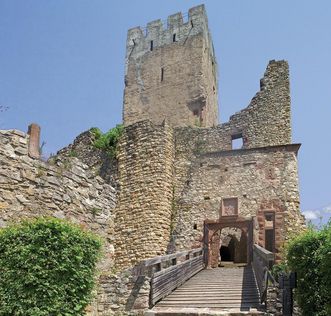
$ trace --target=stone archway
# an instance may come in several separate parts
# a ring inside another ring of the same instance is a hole
[[[247,263],[247,234],[239,228],[230,227],[226,227],[221,230],[220,245],[220,261],[228,261],[236,263]]]
[[[253,220],[239,217],[225,218],[224,217],[217,221],[205,220],[204,240],[206,255],[207,266],[213,268],[218,266],[220,257],[224,261],[232,261],[236,263],[250,263],[252,259],[253,235]],[[225,234],[227,237],[222,236],[222,229],[234,229],[231,233]],[[234,231],[237,232],[235,235]]]

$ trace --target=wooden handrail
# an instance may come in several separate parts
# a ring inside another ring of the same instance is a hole
[[[202,270],[205,266],[204,259],[204,252],[203,248],[199,248],[186,251],[179,252],[172,254],[157,257],[149,259],[143,261],[134,268],[134,275],[138,277],[143,275],[151,277],[150,286],[150,305],[153,306],[158,301],[169,294],[175,289],[186,281],[195,274]]]
[[[264,261],[264,262],[270,270],[274,262],[274,254],[266,249],[256,244],[254,244],[253,250],[253,254],[254,253],[259,256],[260,259]]]
[[[194,256],[195,254],[203,251],[203,248],[199,248],[195,249],[186,251],[178,252],[172,254],[161,256],[156,257],[142,261],[141,263],[145,265],[147,267],[155,265],[160,263],[167,262],[176,258],[177,259],[181,257],[188,256]]]
[[[265,302],[267,297],[267,292],[270,280],[273,284],[277,284],[275,280],[271,274],[270,271],[274,263],[274,254],[262,247],[254,243],[253,250],[253,264],[252,264],[257,282],[260,296],[261,303]]]

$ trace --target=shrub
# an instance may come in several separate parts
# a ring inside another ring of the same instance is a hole
[[[31,220],[12,226],[0,230],[0,315],[15,316],[83,315],[85,309],[91,298],[91,294],[95,281],[95,266],[100,253],[101,243],[99,239],[90,233],[83,231],[78,227],[62,220],[54,219],[40,218],[35,220]]]
[[[296,291],[298,303],[302,310],[304,316],[308,315],[323,316],[331,315],[330,304],[331,294],[331,279],[330,275],[331,271],[331,227],[330,225],[319,231],[310,229],[289,242],[287,249],[287,261],[290,270],[297,272],[298,282],[298,287]]]
[[[111,129],[107,132],[103,134],[98,128],[91,128],[90,130],[94,135],[95,138],[94,145],[96,148],[104,150],[112,157],[116,157],[116,151],[118,142],[120,137],[121,137],[123,130],[123,125],[120,124],[115,127]]]
[[[325,229],[326,241],[319,250],[320,256],[322,258],[321,263],[321,273],[323,274],[323,278],[325,286],[323,294],[325,296],[327,304],[326,305],[327,315],[331,315],[331,223],[330,221],[328,228]]]
[[[275,278],[276,282],[279,282],[279,275],[282,273],[288,273],[288,267],[286,263],[285,262],[281,262],[281,263],[276,264],[272,266],[271,273],[274,278]]]

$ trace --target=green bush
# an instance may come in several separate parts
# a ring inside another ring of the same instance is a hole
[[[111,129],[107,132],[103,134],[98,128],[91,128],[90,130],[94,135],[95,138],[94,145],[96,148],[104,150],[112,157],[116,157],[116,151],[118,142],[123,132],[123,125],[115,125],[117,126]]]
[[[298,287],[296,292],[298,303],[302,310],[304,316],[312,315],[319,316],[324,316],[331,315],[330,303],[331,299],[331,226],[329,225],[319,231],[310,229],[289,242],[287,249],[287,261],[289,269],[297,272],[298,280]]]
[[[61,220],[46,218],[39,218],[8,227],[0,230],[0,316],[18,316],[83,315],[85,308],[91,299],[91,294],[95,281],[95,267],[100,253],[101,243],[97,237],[81,229],[77,226]]]
[[[286,263],[285,262],[281,262],[281,263],[276,264],[272,266],[271,273],[274,278],[275,278],[276,282],[279,282],[279,275],[284,272],[284,273],[288,273],[288,267]]]

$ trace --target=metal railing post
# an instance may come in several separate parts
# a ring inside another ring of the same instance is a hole
[[[295,272],[290,272],[289,274],[283,273],[282,272],[279,276],[279,288],[282,289],[282,303],[283,315],[286,316],[292,316],[293,312],[293,288],[296,288],[297,284],[296,280],[297,280]]]

